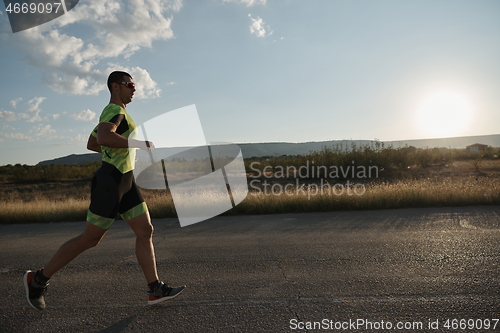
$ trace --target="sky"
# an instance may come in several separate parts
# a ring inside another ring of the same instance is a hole
[[[19,163],[33,165],[41,161],[69,155],[87,153],[86,142],[109,98],[105,80],[112,70],[126,70],[133,76],[138,88],[133,101],[126,109],[138,124],[169,111],[195,104],[208,142],[254,143],[259,142],[304,142],[351,139],[388,141],[478,135],[500,134],[500,2],[496,0],[404,0],[327,1],[311,0],[80,0],[74,9],[54,20],[24,31],[13,33],[4,6],[0,5],[0,165]]]

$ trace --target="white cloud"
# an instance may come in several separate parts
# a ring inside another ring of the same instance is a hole
[[[47,124],[48,125],[39,124],[34,126],[33,127],[31,131],[30,129],[30,133],[33,133],[36,137],[45,136],[43,137],[49,136],[50,133],[54,133],[57,131],[53,129],[52,130],[51,125]]]
[[[60,114],[51,114],[46,117],[47,118],[52,120],[56,120],[60,118]]]
[[[62,146],[77,146],[82,145],[87,143],[88,138],[88,134],[78,134],[75,136],[69,137],[71,136],[57,137],[64,140],[55,143],[51,143],[51,145]]]
[[[89,0],[80,2],[75,8],[64,15],[43,25],[22,31],[15,34],[2,32],[2,37],[21,52],[25,57],[25,61],[44,70],[44,81],[52,90],[63,93],[90,95],[106,89],[105,83],[109,72],[104,70],[103,60],[120,57],[128,58],[142,47],[151,47],[154,41],[172,39],[174,35],[171,28],[172,14],[178,12],[182,6],[182,0]],[[156,83],[147,75],[150,81],[146,82],[144,91],[139,98],[157,97],[160,91],[155,88]],[[68,26],[74,32],[94,29],[95,34],[89,39],[85,39],[69,34]],[[74,29],[71,25],[78,25],[78,29]],[[137,68],[146,73],[145,69]]]
[[[91,74],[83,72],[85,71],[80,71],[77,73],[67,73],[66,69],[62,69],[56,73],[48,74],[44,74],[43,78],[43,82],[49,86],[53,90],[59,93],[69,93],[79,95],[94,95],[107,88],[105,83],[107,78],[106,73]]]
[[[139,99],[144,98],[159,97],[161,90],[157,87],[157,83],[151,79],[150,74],[145,70],[138,67],[135,67],[127,71],[133,77],[135,82],[137,83],[136,87],[136,91],[133,96]]]
[[[14,112],[10,111],[0,111],[0,120],[7,121],[12,121],[19,120],[23,119],[29,122],[36,122],[43,121],[39,114],[41,113],[40,105],[47,97],[35,97],[27,102],[28,106],[26,112],[18,114]],[[18,102],[22,100],[21,97],[10,102],[13,106],[17,107]],[[58,116],[54,117],[52,114],[52,119],[57,119]]]
[[[22,133],[0,133],[0,142],[2,142],[6,139],[15,140],[20,140],[33,141],[33,138],[26,135]]]
[[[42,111],[39,107],[42,102],[47,98],[45,97],[36,97],[27,102],[29,106],[28,109],[25,113],[21,115],[21,118],[25,119],[29,122],[42,121],[42,118],[38,114]]]
[[[30,142],[35,140],[40,141],[49,141],[57,139],[62,140],[68,140],[72,139],[68,137],[55,135],[57,131],[50,126],[52,125],[46,124],[38,124],[34,126],[33,126],[31,130],[29,132],[32,136],[32,138],[30,138]]]
[[[248,7],[250,7],[254,5],[266,5],[267,0],[223,0],[223,2],[235,2],[244,4]]]
[[[95,117],[96,115],[97,114],[89,109],[84,110],[79,112],[76,112],[71,115],[72,117],[73,118],[78,121],[92,121]]]
[[[251,34],[255,34],[258,37],[265,37],[270,35],[274,32],[272,31],[271,31],[269,26],[265,24],[261,18],[257,16],[256,20],[250,15],[252,14],[248,14],[248,16],[251,20],[250,29]]]
[[[88,139],[88,135],[79,134],[75,137],[71,137],[71,141],[77,143],[86,143]]]
[[[0,111],[0,120],[5,121],[13,121],[17,119],[17,115],[14,112],[10,111]]]
[[[10,103],[13,108],[16,108],[18,103],[23,100],[22,99],[20,96],[19,98],[11,100]]]
[[[12,130],[16,130],[16,128],[12,126],[5,124],[3,124],[2,129],[6,130],[4,129]]]

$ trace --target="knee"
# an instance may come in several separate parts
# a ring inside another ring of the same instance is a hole
[[[146,239],[148,240],[151,239],[154,232],[154,228],[152,224],[151,223],[147,223],[149,224],[146,224],[137,229],[136,232],[137,238]]]
[[[150,223],[146,223],[148,224],[144,224],[139,227],[134,228],[135,235],[136,235],[138,240],[150,241],[153,237],[153,235],[154,229],[152,224]]]

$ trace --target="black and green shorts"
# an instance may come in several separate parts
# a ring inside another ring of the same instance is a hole
[[[87,221],[103,229],[109,229],[118,214],[126,221],[134,218],[149,211],[146,205],[133,176],[133,170],[123,174],[112,164],[106,162],[102,162],[102,166],[95,174],[92,180],[91,187],[91,201],[87,216]]]

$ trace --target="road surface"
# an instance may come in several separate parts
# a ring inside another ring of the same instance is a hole
[[[493,327],[500,314],[500,206],[474,206],[470,207],[411,209],[349,212],[217,217],[182,229],[176,219],[156,219],[154,239],[160,276],[172,285],[187,284],[187,288],[179,298],[154,306],[148,306],[145,281],[134,254],[134,234],[123,221],[116,221],[101,243],[83,254],[52,278],[46,298],[48,310],[38,311],[27,306],[21,280],[25,269],[35,269],[46,263],[61,244],[83,231],[84,223],[58,223],[0,226],[0,297],[0,332],[324,332],[500,332],[500,323]]]

